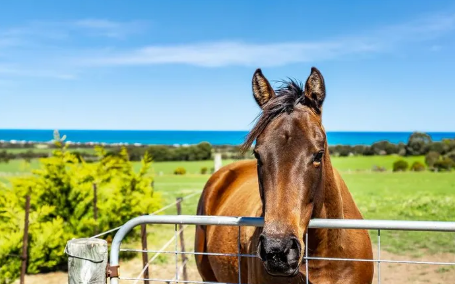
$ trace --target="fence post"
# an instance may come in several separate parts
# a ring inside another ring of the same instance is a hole
[[[67,242],[65,252],[68,256],[68,284],[75,284],[88,283],[93,284],[106,284],[106,271],[108,255],[108,246],[106,241],[102,239],[92,238],[84,238],[80,239],[73,239]]]
[[[179,227],[180,235],[181,253],[182,251],[181,257],[183,272],[183,277],[184,281],[187,281],[188,280],[186,267],[185,263],[187,260],[187,258],[185,254],[184,255],[185,250],[185,246],[183,228],[183,226],[180,222]],[[182,214],[181,209],[181,203],[183,200],[180,196],[177,200],[176,207],[177,205],[177,214],[180,215]]]
[[[96,223],[95,225],[94,232],[95,235],[98,234],[98,225],[97,221],[98,217],[97,198],[97,184],[95,183],[93,183],[93,187],[94,195],[93,203],[94,209],[93,207],[94,213],[94,219]]]
[[[27,254],[28,246],[28,235],[29,221],[30,201],[30,194],[27,194],[26,198],[25,213],[24,232],[23,239],[23,243],[21,261],[21,269],[20,280],[20,284],[24,284],[25,282],[25,276],[27,268],[27,258],[28,252]]]
[[[141,230],[142,250],[143,250],[142,254],[143,268],[147,266],[147,267],[145,271],[144,272],[144,277],[145,279],[149,279],[149,268],[147,265],[148,263],[147,243],[147,237],[146,224],[141,224]],[[144,284],[148,284],[149,282],[148,280],[144,280]]]
[[[217,172],[222,166],[222,157],[221,153],[215,153],[214,158],[214,172]]]

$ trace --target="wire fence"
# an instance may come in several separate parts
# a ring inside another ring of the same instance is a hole
[[[175,276],[172,278],[156,278],[152,277],[146,278],[142,277],[144,269],[137,277],[111,277],[111,284],[117,284],[119,280],[132,281],[136,284],[141,281],[172,283],[215,283],[205,281],[180,279],[184,267],[188,264],[188,259],[179,266],[178,255],[203,255],[212,256],[237,257],[239,266],[238,275],[238,282],[229,284],[242,284],[241,269],[240,263],[242,258],[257,258],[257,254],[242,253],[240,239],[241,227],[246,226],[263,227],[263,218],[215,216],[190,216],[186,215],[174,216],[167,215],[157,216],[149,215],[135,218],[126,223],[116,234],[112,243],[110,258],[110,265],[118,265],[119,252],[146,252],[154,254],[148,263],[149,266],[160,254],[175,254]],[[402,264],[409,264],[444,265],[455,266],[455,256],[453,262],[401,260],[385,259],[381,258],[381,231],[388,230],[422,231],[439,232],[455,232],[455,222],[409,221],[375,220],[356,220],[314,219],[310,221],[309,228],[340,229],[356,229],[375,230],[377,233],[377,255],[372,259],[358,259],[325,257],[311,256],[308,252],[308,234],[305,235],[305,252],[303,258],[305,267],[306,283],[310,283],[311,273],[309,266],[310,261],[318,261],[322,260],[331,261],[372,262],[376,264],[377,283],[381,283],[381,263]],[[184,251],[178,249],[178,236],[190,225],[205,225],[234,226],[238,227],[238,234],[237,241],[238,247],[237,252],[228,253]],[[146,250],[127,248],[120,248],[120,242],[131,229],[140,224],[167,224],[174,225],[174,236],[168,241],[158,250]],[[179,231],[176,224],[186,224]],[[174,250],[168,248],[172,243],[176,244]]]
[[[198,191],[183,197],[181,199],[171,203],[151,213],[147,215],[156,215],[166,210],[187,199],[200,195],[201,191]],[[120,227],[117,227],[93,236],[89,238],[98,238],[100,237],[116,231],[120,229],[123,226],[118,226]]]

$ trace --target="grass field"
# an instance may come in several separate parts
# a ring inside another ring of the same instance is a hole
[[[332,158],[333,165],[340,171],[363,215],[367,219],[431,220],[450,221],[455,220],[455,211],[453,207],[455,203],[455,173],[410,172],[402,173],[382,172],[383,173],[369,171],[374,165],[381,166],[391,169],[392,163],[401,157],[393,156],[375,156],[373,157],[338,157]],[[206,181],[210,175],[200,175],[200,169],[205,166],[210,170],[213,166],[213,161],[199,161],[197,162],[157,162],[153,164],[153,171],[155,175],[155,190],[163,195],[165,205],[171,203],[178,197],[201,191]],[[381,233],[382,247],[389,251],[396,253],[422,253],[455,252],[454,239],[453,234],[439,233],[386,231]],[[38,167],[38,161],[33,161],[28,165],[21,161],[14,160],[7,164],[0,164],[0,180],[6,181],[12,176],[25,174],[31,170]],[[173,235],[173,226],[152,226],[157,229],[150,236],[152,244],[159,246]],[[186,200],[183,204],[183,214],[195,214],[198,195]],[[187,170],[186,176],[173,176],[173,170],[181,166]],[[187,237],[188,246],[192,246],[193,234],[188,232]],[[410,163],[416,160],[423,161],[423,157],[404,158]],[[164,214],[176,214],[176,207],[172,207]],[[376,232],[371,232],[372,240],[376,242]],[[227,159],[224,164],[233,162]],[[134,167],[139,167],[139,163],[135,163]],[[168,228],[163,230],[157,228]]]

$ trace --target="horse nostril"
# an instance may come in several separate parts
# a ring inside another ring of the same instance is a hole
[[[291,238],[289,244],[289,248],[287,252],[287,257],[288,261],[294,263],[299,261],[301,252],[301,247],[300,243],[297,238]]]
[[[290,249],[296,250],[300,252],[301,245],[300,244],[299,240],[297,238],[293,237],[290,240]]]

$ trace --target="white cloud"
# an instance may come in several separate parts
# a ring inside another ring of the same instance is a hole
[[[127,21],[123,22],[117,21],[112,21],[101,19],[80,19],[82,20],[68,21],[34,21],[19,27],[14,27],[4,30],[0,30],[0,37],[3,40],[24,42],[24,38],[28,43],[32,40],[38,41],[38,39],[45,40],[58,40],[65,39],[75,34],[79,36],[93,36],[102,37],[123,38],[133,34],[144,32],[148,24],[143,21]]]
[[[424,41],[435,51],[439,49],[432,40],[455,31],[455,14],[444,15],[433,15],[422,19],[393,26],[389,26],[360,33],[325,39],[287,42],[258,43],[242,41],[213,41],[166,45],[167,44],[143,46],[126,49],[115,48],[116,40],[142,32],[147,28],[148,23],[139,21],[112,21],[104,19],[83,19],[61,22],[37,21],[24,26],[0,31],[0,79],[15,77],[42,77],[66,80],[76,78],[76,75],[94,66],[128,66],[170,64],[182,64],[206,67],[241,66],[265,67],[286,65],[294,63],[333,60],[356,57],[361,55],[389,52],[402,48],[412,48],[413,44]],[[110,41],[102,41],[102,46],[85,46],[83,50],[80,46],[67,46],[74,43],[67,38],[78,39],[83,36],[110,38]],[[5,64],[9,64],[7,68],[2,68]]]
[[[299,62],[305,62],[318,60],[322,60],[335,57],[345,54],[361,52],[370,52],[375,51],[376,47],[368,43],[351,41],[317,42],[311,43],[299,42],[260,44],[254,44],[248,43],[223,41],[225,42],[214,42],[179,45],[174,45],[150,46],[134,50],[122,52],[103,57],[86,59],[81,62],[82,64],[97,65],[142,65],[165,64],[186,64],[209,67],[217,67],[231,65],[235,65],[254,66],[260,64],[263,66],[271,66],[282,65]]]
[[[155,45],[109,53],[102,56],[97,56],[83,59],[79,63],[98,66],[127,65],[183,64],[210,67],[217,67],[233,65],[242,66],[277,66],[301,62],[310,62],[340,58],[349,55],[358,55],[366,53],[387,52],[408,43],[429,40],[443,35],[454,30],[455,26],[455,14],[434,16],[404,24],[386,27],[360,35],[340,37],[335,39],[318,41],[287,42],[259,44],[235,41],[219,41],[173,45]]]
[[[143,32],[147,26],[147,23],[143,21],[139,21],[119,22],[102,19],[82,19],[84,20],[79,20],[69,23],[70,27],[82,30],[88,33],[88,34],[116,38],[122,38],[132,34],[135,34]]]
[[[24,77],[45,78],[49,78],[65,80],[71,80],[77,77],[73,74],[63,72],[59,72],[54,70],[42,69],[24,69],[16,67],[6,66],[0,66],[0,75],[2,75]]]

